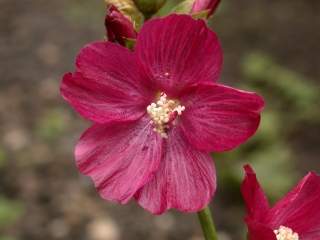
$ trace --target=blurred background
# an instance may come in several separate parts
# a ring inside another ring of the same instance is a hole
[[[201,231],[195,214],[183,214],[173,211],[156,218],[133,203],[123,207],[100,199],[89,180],[79,174],[74,164],[73,147],[81,133],[89,124],[74,113],[59,95],[59,83],[64,72],[72,71],[74,59],[80,48],[88,42],[104,38],[104,23],[105,6],[102,0],[58,0],[52,1],[30,0],[0,0],[0,240],[113,240],[132,239],[175,240],[202,240]],[[242,165],[248,162],[254,166],[261,182],[272,202],[280,198],[309,170],[320,171],[320,98],[319,94],[320,64],[320,0],[259,0],[231,1],[223,0],[216,14],[210,21],[210,25],[218,33],[224,50],[225,60],[221,82],[244,89],[257,91],[265,97],[267,105],[262,117],[261,127],[255,137],[235,151],[221,154],[213,154],[218,169],[219,189],[211,205],[215,217],[221,240],[244,239],[246,228],[243,222],[244,209],[238,186],[243,176]],[[168,6],[176,1],[169,1]]]

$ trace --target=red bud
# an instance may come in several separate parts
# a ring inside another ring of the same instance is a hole
[[[113,42],[117,42],[121,44],[121,45],[125,45],[125,40],[129,38],[131,39],[135,39],[137,37],[137,33],[134,28],[132,21],[120,12],[115,6],[111,5],[107,10],[107,14],[105,18],[105,25],[107,33],[108,40]]]
[[[214,13],[214,12],[217,8],[220,2],[220,0],[195,0],[195,1],[192,8],[192,13],[196,13],[208,10],[208,17]]]

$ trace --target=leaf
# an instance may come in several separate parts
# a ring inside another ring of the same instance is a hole
[[[209,10],[202,10],[204,11],[197,12],[192,14],[191,16],[195,19],[202,19],[206,20],[208,18]]]
[[[194,0],[184,0],[184,1],[180,3],[173,8],[172,12],[176,13],[185,14],[189,14],[191,11],[192,7],[194,3]]]

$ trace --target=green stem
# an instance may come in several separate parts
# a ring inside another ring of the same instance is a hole
[[[198,216],[203,232],[204,236],[206,240],[217,240],[217,234],[211,213],[209,207],[207,207],[205,208],[199,212],[198,211]]]

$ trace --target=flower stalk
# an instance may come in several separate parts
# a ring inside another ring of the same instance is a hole
[[[217,234],[214,223],[209,207],[208,206],[202,210],[199,213],[198,211],[198,216],[203,232],[205,239],[206,240],[217,240]]]

